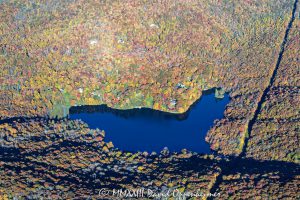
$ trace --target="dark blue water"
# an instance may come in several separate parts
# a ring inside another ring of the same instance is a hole
[[[223,117],[223,113],[226,105],[229,101],[227,93],[223,99],[216,99],[212,90],[204,93],[200,99],[192,105],[188,112],[181,114],[173,114],[145,108],[140,109],[122,110],[111,109],[104,105],[98,106],[88,106],[72,107],[70,110],[70,119],[80,119],[88,124],[90,128],[98,128],[106,131],[105,141],[112,141],[116,148],[128,151],[146,151],[150,152],[154,151],[159,152],[165,147],[168,147],[170,151],[180,151],[184,148],[193,151],[201,153],[210,153],[209,145],[205,141],[205,136],[210,127],[213,125],[213,121]]]

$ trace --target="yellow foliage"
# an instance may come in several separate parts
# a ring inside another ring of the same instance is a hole
[[[185,109],[181,107],[178,109],[179,114],[180,113],[184,113],[185,111]]]
[[[157,103],[154,103],[153,107],[155,110],[159,110],[160,108],[160,107],[159,103],[155,102]]]

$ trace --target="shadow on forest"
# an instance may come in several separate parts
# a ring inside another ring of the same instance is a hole
[[[219,166],[222,170],[222,175],[229,175],[239,173],[242,175],[247,174],[258,174],[260,178],[264,175],[271,173],[275,173],[279,181],[284,183],[289,181],[299,174],[300,170],[300,165],[293,163],[278,161],[259,161],[254,159],[233,157],[228,160],[217,160],[205,159],[197,155],[194,155],[189,158],[173,159],[169,162],[157,162],[158,167],[149,174],[139,174],[135,171],[130,172],[127,178],[121,182],[125,184],[130,184],[137,175],[142,180],[151,180],[157,178],[155,175],[166,172],[176,175],[176,174],[181,175],[191,170],[200,175],[206,175],[210,170],[214,170],[214,166]],[[66,151],[81,152],[82,155],[85,151],[95,151],[100,152],[95,149],[92,149],[84,144],[75,144],[71,142],[64,142],[62,146],[50,147],[38,151],[26,153],[21,153],[18,148],[0,148],[0,161],[7,163],[15,163],[22,162],[22,166],[14,165],[13,166],[9,165],[9,169],[16,172],[24,171],[27,173],[32,173],[41,166],[48,170],[39,171],[39,174],[45,174],[62,171],[69,175],[62,179],[68,182],[77,183],[84,183],[85,187],[94,190],[100,187],[100,185],[95,184],[95,180],[92,177],[93,171],[86,174],[79,170],[73,170],[68,168],[58,167],[50,163],[36,161],[31,157],[49,156],[60,148],[60,154]],[[109,184],[106,184],[105,187],[117,187],[121,183],[119,182],[108,181],[110,177],[120,178],[122,170],[118,172],[113,170],[112,166],[109,167],[110,164],[103,164],[103,168],[109,169],[105,177],[99,178],[101,180],[107,180]],[[117,162],[117,160],[110,165],[127,165],[125,163]],[[148,158],[155,158],[158,156],[149,156]],[[168,170],[172,167],[172,171]],[[74,149],[70,147],[77,147]]]

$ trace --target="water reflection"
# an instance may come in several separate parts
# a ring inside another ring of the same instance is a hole
[[[186,113],[180,114],[176,114],[159,111],[147,108],[124,110],[112,109],[104,105],[98,106],[88,106],[72,107],[70,110],[70,119],[80,119],[89,124],[89,128],[98,128],[106,131],[106,141],[112,141],[115,146],[123,150],[132,151],[159,151],[166,146],[172,151],[179,151],[184,148],[201,153],[210,153],[209,145],[205,141],[205,136],[207,132],[212,125],[215,119],[222,118],[225,107],[229,101],[229,97],[226,93],[223,99],[218,99],[214,97],[214,92],[211,90],[204,93],[200,99],[194,103]]]

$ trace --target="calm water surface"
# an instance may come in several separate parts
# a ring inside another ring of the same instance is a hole
[[[170,151],[180,151],[184,148],[193,151],[201,153],[210,153],[209,145],[205,141],[205,136],[207,132],[212,125],[214,120],[222,118],[225,107],[229,101],[229,97],[226,93],[224,99],[216,99],[212,90],[204,93],[200,99],[193,105],[187,113],[183,114],[173,114],[144,108],[140,109],[122,110],[111,109],[104,105],[98,106],[88,106],[72,107],[70,110],[70,119],[80,119],[88,124],[90,128],[98,128],[106,131],[105,141],[112,141],[116,148],[128,151],[146,151],[150,152],[154,151],[159,152],[165,147],[168,147]]]

